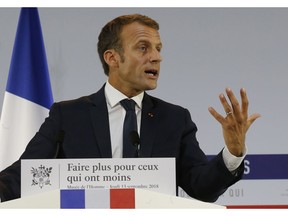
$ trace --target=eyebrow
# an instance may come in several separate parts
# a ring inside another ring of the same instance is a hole
[[[147,40],[139,40],[136,44],[144,43],[148,44],[146,43],[151,44],[151,42]],[[163,47],[163,45],[161,41],[160,43],[156,44],[156,47],[160,47],[158,46]]]

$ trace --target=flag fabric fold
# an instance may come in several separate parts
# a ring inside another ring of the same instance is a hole
[[[53,102],[53,98],[52,93],[44,43],[39,15],[37,8],[21,8],[16,35],[13,50],[8,78],[3,104],[0,122],[0,171],[18,159],[24,150],[29,141],[33,137],[48,114],[49,109]]]

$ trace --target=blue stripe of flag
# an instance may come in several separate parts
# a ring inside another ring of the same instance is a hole
[[[60,208],[63,209],[69,209],[78,208],[76,209],[83,208],[81,209],[85,208],[85,190],[80,189],[78,190],[68,190],[63,189],[65,190],[60,190]]]
[[[38,104],[49,109],[53,102],[53,99],[48,69],[44,44],[38,11],[37,8],[22,8],[19,19],[16,35],[13,51],[10,68],[6,89],[6,91]]]

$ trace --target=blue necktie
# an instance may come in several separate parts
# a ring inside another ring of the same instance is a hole
[[[131,99],[125,99],[119,102],[121,103],[121,104],[126,111],[126,113],[123,128],[123,158],[128,158],[135,157],[136,151],[136,149],[132,142],[130,138],[130,135],[131,131],[137,131],[137,121],[135,111],[135,101]]]

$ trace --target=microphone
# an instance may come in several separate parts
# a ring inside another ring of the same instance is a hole
[[[138,132],[134,130],[135,131],[131,131],[129,135],[130,135],[130,139],[132,143],[136,148],[136,155],[137,157],[141,157],[140,150],[140,138]]]

